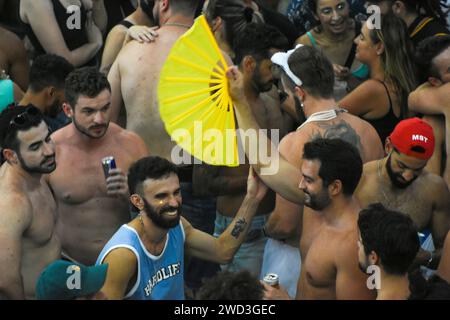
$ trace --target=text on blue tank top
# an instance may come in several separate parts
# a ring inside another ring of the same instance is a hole
[[[124,225],[119,229],[105,246],[98,258],[96,264],[101,264],[108,253],[117,248],[127,248],[132,251],[137,256],[138,262],[138,274],[136,283],[124,298],[132,300],[184,300],[184,232],[181,221],[178,226],[169,230],[165,246],[162,252],[159,256],[155,256],[149,253],[143,245],[136,231],[131,227]]]

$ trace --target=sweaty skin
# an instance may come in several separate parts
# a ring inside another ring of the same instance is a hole
[[[60,258],[61,249],[60,242],[55,232],[56,218],[56,204],[49,187],[42,176],[31,176],[23,170],[17,170],[17,166],[12,166],[8,163],[4,163],[0,168],[0,192],[1,196],[0,207],[1,216],[0,221],[0,242],[2,246],[0,253],[0,299],[33,299],[35,295],[35,288],[38,277],[45,267],[52,262]],[[35,141],[38,134],[44,137],[48,134],[48,127],[43,122],[38,127],[29,129],[21,137],[22,143],[29,143]]]
[[[72,124],[54,133],[52,137],[56,144],[58,168],[50,175],[49,181],[57,201],[59,218],[57,226],[57,230],[62,242],[63,251],[68,257],[87,265],[94,264],[101,250],[108,241],[121,225],[130,221],[130,211],[127,199],[116,196],[107,195],[105,178],[101,163],[101,159],[107,156],[114,156],[117,168],[121,169],[125,176],[132,163],[149,154],[148,150],[140,138],[134,134],[123,129],[114,124],[110,123],[106,134],[88,148],[79,146],[76,129]]]
[[[120,110],[125,105],[127,121],[126,128],[136,133],[142,138],[153,154],[163,157],[170,161],[172,148],[176,145],[170,138],[165,129],[159,114],[159,108],[157,100],[157,91],[160,71],[174,43],[189,28],[177,26],[162,26],[158,31],[158,37],[156,41],[151,43],[141,43],[134,41],[124,47],[117,58],[110,71],[108,79],[112,87],[112,121],[117,121]]]
[[[303,148],[304,144],[318,137],[327,138],[339,138],[343,139],[357,147],[364,162],[381,158],[384,154],[379,137],[373,127],[363,120],[348,113],[338,113],[338,117],[330,121],[316,122],[312,122],[307,124],[300,129],[287,135],[281,142],[279,148],[280,154],[295,167],[300,168],[302,161]],[[277,194],[275,208],[266,226],[268,232],[273,238],[285,240],[298,247],[299,234],[301,230],[302,219],[301,214],[303,207],[289,201]],[[311,210],[305,207],[305,210]]]
[[[392,185],[387,175],[385,166],[386,158],[379,161],[373,161],[365,164],[362,177],[355,193],[362,207],[366,207],[368,204],[378,202],[389,208],[409,215],[416,225],[419,231],[426,229],[430,229],[433,237],[433,241],[437,250],[435,260],[438,260],[440,256],[440,250],[443,245],[445,237],[450,227],[450,195],[444,180],[441,177],[424,170],[411,185],[404,189],[397,188]],[[426,262],[430,256],[425,253],[422,262]]]
[[[310,214],[306,211],[303,218],[304,233],[302,232],[300,243],[300,251],[303,263],[302,272],[298,284],[297,299],[370,299],[375,295],[367,289],[366,282],[367,277],[358,269],[357,224],[357,214],[360,208],[354,197],[345,197],[337,188],[331,202],[324,210]],[[280,169],[273,175],[259,175],[264,183],[286,199],[302,206],[308,198],[302,189],[305,183],[303,175],[307,174],[315,177],[315,188],[323,188],[323,184],[318,175],[320,164],[316,161],[304,161],[300,170],[280,156],[277,161]],[[241,91],[243,85],[242,74],[235,68],[230,68],[227,74],[229,81],[231,95],[235,104],[236,114],[240,127],[245,129],[258,127],[247,102]],[[287,292],[273,288],[266,292],[266,298],[276,298],[289,299]],[[258,163],[252,166],[258,174],[266,165],[258,158]],[[258,141],[260,145],[271,144],[264,136],[259,136]],[[246,149],[246,154],[250,150]]]

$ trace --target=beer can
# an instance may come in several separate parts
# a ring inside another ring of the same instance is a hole
[[[279,278],[277,274],[273,273],[269,273],[265,275],[263,279],[264,283],[266,283],[266,284],[274,287],[278,287],[279,283]]]
[[[115,160],[113,156],[109,156],[102,159],[102,165],[105,176],[105,178],[108,178],[110,169],[115,169],[116,167],[116,165]]]

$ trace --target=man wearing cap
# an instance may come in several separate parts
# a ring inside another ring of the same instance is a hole
[[[421,113],[425,115],[424,119],[432,125],[435,134],[436,142],[436,149],[434,154],[427,166],[429,170],[443,176],[448,186],[450,186],[450,139],[445,137],[450,137],[450,49],[450,35],[445,36],[432,37],[425,40],[420,43],[415,52],[417,65],[424,83],[415,90],[410,93],[408,100],[408,106],[411,111]],[[444,158],[447,152],[446,162],[440,160],[443,156]]]
[[[83,265],[61,260],[57,260],[48,266],[42,273],[37,281],[36,290],[36,298],[39,300],[104,300],[108,298],[101,290],[106,279],[108,264],[88,267]]]
[[[380,202],[388,209],[406,213],[411,217],[420,232],[424,233],[430,228],[436,250],[434,252],[430,239],[422,239],[422,247],[426,246],[427,250],[420,250],[415,259],[414,266],[424,265],[435,268],[440,258],[442,246],[446,235],[450,228],[450,194],[444,181],[441,177],[423,170],[434,151],[435,140],[432,127],[418,117],[400,121],[386,141],[385,150],[388,155],[382,159],[365,164],[362,177],[355,193],[363,209],[372,203]]]

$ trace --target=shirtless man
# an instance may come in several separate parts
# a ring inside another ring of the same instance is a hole
[[[278,135],[283,124],[279,105],[273,103],[264,93],[272,89],[273,85],[273,76],[271,70],[270,56],[275,51],[280,50],[288,46],[288,41],[279,31],[272,27],[261,23],[250,23],[235,38],[235,61],[244,75],[244,92],[260,128],[271,130],[276,130]],[[219,237],[231,222],[236,214],[245,196],[246,184],[246,175],[249,169],[249,164],[243,164],[236,168],[220,167],[213,167],[208,169],[208,176],[203,177],[203,188],[213,195],[217,196],[217,210],[214,235]],[[246,269],[258,277],[261,269],[263,251],[266,240],[261,230],[268,218],[268,214],[273,210],[274,200],[274,192],[268,192],[258,208],[257,215],[253,220],[248,237],[236,254],[232,263],[221,268],[234,272]]]
[[[7,75],[8,74],[13,82],[18,85],[21,91],[26,91],[28,86],[29,66],[27,54],[21,40],[13,33],[1,27],[0,28],[0,49],[0,73],[3,69]]]
[[[377,287],[377,300],[405,300],[409,298],[410,294],[410,283],[408,277],[408,270],[412,263],[420,247],[419,241],[415,224],[410,217],[401,212],[390,210],[386,208],[380,203],[370,204],[367,209],[364,209],[360,212],[358,220],[358,230],[359,264],[361,271],[371,273],[368,268],[371,266],[377,266],[379,271],[379,287]]]
[[[191,27],[197,5],[197,0],[155,0],[153,10],[155,24],[160,26],[157,41],[150,43],[141,43],[134,41],[125,46],[121,51],[110,70],[108,77],[112,87],[111,120],[117,122],[120,110],[125,104],[127,121],[126,128],[138,134],[152,151],[152,153],[170,160],[172,149],[175,145],[166,131],[159,114],[159,108],[157,100],[157,92],[160,71],[175,41]]]
[[[333,97],[333,87],[334,79],[332,65],[324,54],[313,48],[306,46],[302,46],[287,53],[277,53],[272,58],[272,62],[281,68],[281,81],[284,85],[284,89],[298,104],[303,106],[302,110],[308,120],[294,132],[289,134],[280,141],[279,150],[283,157],[297,168],[301,167],[304,144],[318,137],[329,138],[340,138],[354,145],[359,151],[364,162],[376,159],[382,158],[384,154],[380,140],[374,128],[364,120],[336,108],[336,102]],[[302,215],[303,207],[289,201],[277,193],[275,208],[266,224],[266,234],[271,238],[266,247],[266,253],[272,252],[277,255],[266,255],[264,259],[264,265],[277,265],[278,256],[289,254],[294,255],[294,246],[298,247],[302,226]],[[289,268],[283,271],[276,269],[280,275],[281,283],[290,284],[289,291],[292,297],[295,290],[291,280],[292,272]],[[312,209],[304,208],[305,212],[312,215]],[[282,279],[287,276],[287,283]]]
[[[273,155],[270,146],[266,146],[273,163],[268,164],[258,159],[256,164],[252,166],[266,184],[281,196],[300,205],[304,204],[314,210],[304,214],[300,245],[302,264],[296,299],[364,299],[373,298],[373,294],[366,287],[366,278],[358,268],[358,256],[356,242],[358,238],[357,229],[357,219],[360,208],[357,201],[352,195],[358,183],[362,169],[362,161],[358,150],[350,144],[340,139],[325,139],[320,138],[305,144],[301,171],[283,158]],[[258,127],[245,97],[242,92],[243,81],[241,72],[233,66],[227,73],[230,84],[230,90],[235,106],[239,126],[245,129]],[[274,298],[289,299],[287,292],[266,285],[266,298]],[[279,169],[274,175],[260,174],[264,168],[273,166],[274,162]],[[272,144],[264,135],[257,136],[259,146]],[[297,90],[304,92],[308,88],[302,87]],[[333,68],[329,62],[330,71]],[[246,149],[247,156],[250,150]]]
[[[66,125],[69,121],[62,111],[62,106],[65,99],[64,90],[65,80],[69,73],[73,71],[74,67],[65,58],[52,54],[45,54],[39,56],[34,60],[30,70],[30,80],[29,87],[24,96],[20,101],[18,105],[26,106],[30,104],[36,107],[43,113],[45,120],[52,132]]]
[[[127,131],[110,122],[110,86],[105,76],[94,68],[82,68],[71,73],[66,80],[65,93],[67,102],[63,107],[65,112],[72,120],[71,124],[55,132],[52,136],[56,146],[58,167],[48,178],[58,205],[58,218],[57,231],[62,243],[63,254],[67,259],[87,265],[92,265],[105,244],[122,224],[130,221],[130,213],[128,205],[128,188],[126,182],[126,173],[131,164],[146,155],[148,151],[143,141],[135,134]],[[110,171],[106,183],[101,161],[106,156],[114,156],[118,168]]]
[[[0,299],[22,299],[35,297],[35,285],[40,274],[48,264],[60,258],[61,249],[59,240],[55,233],[56,215],[56,204],[49,188],[42,175],[54,171],[56,166],[55,157],[55,147],[50,137],[50,132],[37,108],[14,107],[5,110],[0,116],[0,146],[2,150],[1,156],[7,161],[0,167],[0,191],[1,195],[0,206],[1,217],[0,222],[0,242],[2,246],[0,253]]]
[[[433,247],[425,246],[426,250],[420,250],[413,266],[421,265],[435,267],[440,258],[442,246],[446,235],[450,228],[450,194],[444,180],[441,177],[423,170],[434,151],[434,136],[432,127],[419,118],[413,118],[401,121],[387,139],[385,147],[388,157],[365,164],[362,178],[355,194],[363,208],[372,203],[381,202],[386,208],[407,214],[412,218],[420,232],[431,231],[436,251],[433,252]]]
[[[416,50],[416,60],[424,83],[409,95],[408,104],[410,110],[425,114],[424,120],[428,122],[434,129],[436,145],[435,153],[427,165],[427,170],[443,176],[448,186],[450,186],[450,158],[447,154],[450,149],[450,139],[446,139],[446,136],[450,136],[449,128],[450,122],[449,118],[450,102],[450,36],[440,36],[427,39],[420,43]],[[447,158],[442,162],[442,157]]]
[[[332,95],[334,78],[332,66],[326,57],[315,49],[305,46],[300,46],[295,50],[291,50],[287,53],[277,53],[271,59],[274,64],[273,70],[279,80],[279,89],[287,94],[289,103],[296,106],[291,109],[301,118],[308,117],[308,122],[282,139],[279,148],[280,153],[292,164],[297,167],[301,167],[303,148],[305,143],[317,137],[340,138],[345,140],[359,149],[363,161],[382,158],[383,154],[381,143],[375,130],[367,122],[347,113],[341,112],[335,113],[336,103]],[[265,226],[266,234],[271,237],[267,243],[264,255],[263,272],[277,272],[280,276],[280,283],[286,286],[290,295],[295,296],[296,284],[300,271],[300,257],[298,251],[298,246],[301,229],[303,207],[288,201],[277,193],[275,208]],[[305,85],[300,97],[296,93],[296,84],[302,81]],[[327,112],[332,117],[316,118],[318,112]],[[290,262],[283,265],[278,262],[282,259]],[[299,269],[293,269],[292,265],[297,265]],[[309,208],[304,209],[310,212]]]

